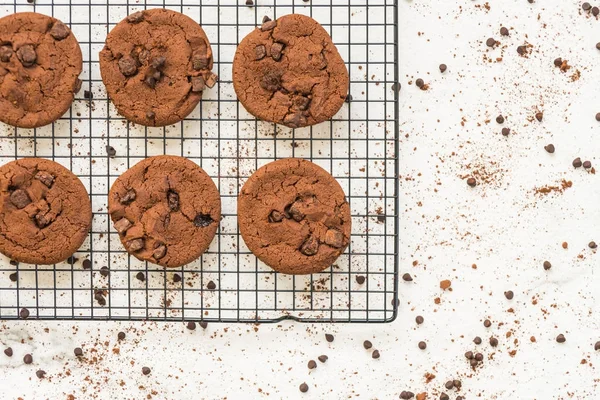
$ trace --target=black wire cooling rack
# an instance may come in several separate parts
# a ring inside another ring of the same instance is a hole
[[[35,129],[16,129],[0,123],[0,165],[22,157],[43,157],[57,161],[77,174],[90,193],[94,215],[91,233],[81,249],[68,260],[53,266],[17,265],[0,255],[0,319],[20,319],[29,312],[29,319],[94,320],[134,320],[252,322],[276,322],[287,318],[307,322],[390,322],[397,314],[398,225],[398,96],[395,83],[398,79],[397,0],[254,0],[254,4],[225,0],[138,1],[90,0],[17,0],[0,3],[0,16],[23,11],[33,11],[53,16],[70,25],[81,46],[84,61],[83,86],[69,112],[53,125]],[[164,7],[184,13],[201,24],[211,42],[219,84],[204,92],[201,104],[184,122],[164,128],[148,128],[131,124],[119,116],[107,96],[100,77],[98,56],[108,32],[125,16],[140,9]],[[278,275],[251,254],[238,233],[235,202],[239,189],[255,170],[272,160],[288,157],[306,158],[324,167],[340,182],[348,198],[354,223],[350,246],[332,267],[321,273],[304,276]],[[312,127],[295,130],[254,119],[238,102],[233,89],[231,67],[237,43],[261,22],[264,15],[275,18],[292,12],[313,16],[331,35],[350,72],[350,95],[348,101],[332,120]],[[209,249],[200,259],[179,269],[167,269],[127,256],[107,215],[107,192],[116,178],[139,160],[158,154],[182,155],[199,164],[215,181],[222,197],[223,217],[219,230]],[[106,151],[113,147],[114,157]]]

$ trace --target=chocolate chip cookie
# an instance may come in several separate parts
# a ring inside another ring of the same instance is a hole
[[[220,222],[221,204],[218,190],[208,175],[196,164],[185,158],[174,156],[158,156],[145,159],[131,168],[118,178],[110,189],[108,203],[110,216],[124,246],[128,252],[137,258],[167,267],[177,267],[193,261],[206,251],[213,239]]]
[[[0,252],[14,260],[21,262],[39,264],[53,264],[67,259],[81,246],[87,235],[92,221],[91,203],[87,191],[79,179],[70,171],[56,162],[38,158],[28,158],[11,162],[0,167]]]
[[[23,12],[0,18],[0,121],[17,127],[33,128],[49,124],[61,117],[69,108],[82,83],[78,76],[82,70],[82,55],[78,42],[68,27],[57,19],[37,13]]]
[[[213,62],[211,46],[202,28],[190,18],[180,13],[164,9],[152,9],[133,13],[123,20],[108,34],[104,48],[100,53],[100,65],[101,75],[109,96],[120,114],[129,120],[145,126],[163,126],[172,124],[182,120],[193,110],[200,100],[204,89],[214,87],[218,77],[212,72]]]
[[[351,222],[350,209],[342,189],[336,180],[322,168],[306,160],[290,158],[276,161],[263,166],[251,176],[243,187],[238,198],[238,217],[240,232],[248,248],[262,261],[277,271],[290,274],[308,274],[322,271],[333,263],[349,244],[351,231]]]
[[[273,20],[265,19],[261,27],[254,30],[243,39],[236,52],[233,64],[233,80],[235,92],[243,105],[250,113],[262,120],[273,122],[295,128],[313,125],[331,118],[343,105],[348,89],[348,71],[330,36],[318,22],[304,15],[292,14]]]

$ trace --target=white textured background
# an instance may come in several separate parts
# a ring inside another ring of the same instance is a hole
[[[593,118],[600,109],[600,52],[594,46],[600,39],[600,21],[583,13],[577,0],[492,0],[488,2],[465,0],[400,0],[400,166],[401,174],[400,237],[401,273],[410,272],[415,280],[400,283],[400,313],[395,323],[384,325],[232,325],[210,324],[207,330],[188,331],[183,324],[5,322],[0,327],[0,345],[12,347],[16,355],[9,359],[0,353],[0,399],[66,399],[71,394],[77,399],[176,399],[296,399],[395,399],[403,389],[428,394],[427,399],[438,398],[447,379],[461,379],[462,391],[448,391],[452,400],[459,394],[468,399],[599,399],[600,353],[592,348],[600,338],[600,257],[587,246],[592,239],[600,243],[600,187],[596,174],[570,166],[575,156],[598,164],[600,151],[600,123]],[[473,372],[463,355],[468,350],[480,351],[486,356],[482,366]],[[536,194],[535,188],[558,185],[564,179],[573,183],[564,193]],[[488,181],[470,189],[462,177],[479,172]],[[371,340],[382,356],[376,361],[361,346],[364,339]],[[324,353],[330,360],[309,373],[306,363]],[[564,74],[552,64],[559,56],[573,67]],[[515,49],[526,42],[532,45],[528,58],[520,57]],[[83,346],[87,361],[76,361],[72,348]],[[420,77],[431,86],[425,92],[410,84]],[[502,44],[492,51],[485,46],[487,37],[495,37]],[[452,280],[452,291],[441,291],[439,281]],[[33,353],[34,365],[23,365],[22,355]],[[34,373],[40,367],[49,373],[46,379],[38,380]],[[499,37],[500,26],[511,27],[510,37]],[[127,332],[127,340],[118,344],[115,337],[120,330]],[[542,146],[553,142],[557,151],[550,156]],[[486,343],[492,334],[500,340],[497,349]],[[506,138],[499,134],[502,127],[510,127],[513,133]],[[304,381],[311,387],[304,395],[297,388]],[[501,112],[507,120],[501,127],[494,119]],[[554,341],[559,332],[567,336],[564,345]],[[545,113],[541,123],[532,118],[539,109]],[[553,262],[550,272],[541,268],[544,259]],[[515,298],[509,302],[502,293],[513,289]],[[424,315],[425,323],[417,328],[415,315]],[[478,334],[485,343],[476,347],[471,341]],[[153,368],[150,376],[141,375],[141,366]],[[324,338],[326,331],[336,336],[330,345]],[[427,351],[418,350],[417,342],[427,341]],[[441,75],[438,64],[448,64],[448,71]],[[483,328],[485,317],[493,321],[492,328]],[[582,75],[577,81],[570,79],[577,69]],[[426,384],[425,373],[437,376]]]

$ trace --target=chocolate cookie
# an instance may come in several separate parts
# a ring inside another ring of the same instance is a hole
[[[14,260],[21,262],[39,264],[53,264],[67,259],[81,246],[87,235],[91,224],[92,216],[90,200],[87,191],[79,179],[70,171],[56,162],[38,158],[28,158],[11,162],[0,167],[0,252]]]
[[[218,77],[211,72],[213,62],[211,46],[202,28],[190,18],[180,13],[164,9],[152,9],[133,13],[123,20],[108,34],[104,48],[100,53],[100,68],[102,78],[108,93],[119,113],[129,120],[145,126],[165,126],[182,120],[193,110],[200,100],[205,87],[213,87]]]
[[[276,161],[263,166],[251,176],[243,187],[238,198],[238,217],[240,232],[247,246],[259,259],[279,272],[291,274],[307,274],[321,271],[330,266],[349,244],[351,229],[350,209],[342,189],[335,179],[328,173],[317,165],[305,160],[291,158]]]
[[[141,260],[149,261],[167,267],[177,267],[193,261],[206,251],[213,239],[220,222],[221,206],[219,192],[210,177],[196,164],[185,158],[174,156],[158,156],[145,159],[131,168],[118,178],[110,189],[108,203],[110,216],[123,244],[128,252]]]
[[[78,42],[68,27],[57,19],[37,13],[26,12],[12,14],[0,19],[0,121],[17,127],[34,128],[51,123],[60,118],[69,108],[75,96],[81,87],[81,81],[78,77],[82,70],[82,55]]]
[[[262,120],[278,123],[294,128],[313,125],[331,118],[343,105],[348,89],[348,72],[344,63],[329,35],[318,22],[304,15],[293,14],[284,16],[274,21],[265,18],[266,21],[243,39],[236,52],[233,64],[233,82],[236,93],[243,106],[252,114]]]

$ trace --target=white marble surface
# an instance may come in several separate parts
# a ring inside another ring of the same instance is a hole
[[[437,0],[400,1],[401,141],[400,271],[412,273],[413,282],[400,282],[400,315],[394,323],[382,325],[311,325],[288,323],[258,326],[210,324],[207,330],[188,331],[183,324],[146,323],[4,322],[0,327],[0,344],[15,349],[12,359],[0,354],[0,398],[5,399],[116,399],[197,399],[300,398],[323,399],[394,399],[403,390],[428,393],[428,399],[438,399],[447,379],[460,379],[465,399],[593,399],[598,397],[600,353],[592,348],[600,338],[599,255],[587,247],[591,239],[600,242],[600,188],[597,175],[570,166],[575,156],[598,164],[600,151],[600,124],[593,118],[600,109],[598,32],[600,21],[582,14],[578,0],[501,1]],[[573,183],[564,193],[536,194],[534,188],[554,185],[564,179]],[[486,356],[482,366],[473,372],[463,354],[476,349]],[[462,178],[478,169],[490,180],[470,189]],[[376,361],[361,347],[364,339],[371,340],[382,356]],[[505,139],[495,118],[501,111],[513,133]],[[566,58],[573,69],[563,74],[552,64],[556,56]],[[310,373],[305,364],[323,353],[330,359]],[[527,59],[519,56],[515,48],[527,42],[533,46]],[[425,92],[408,83],[420,77],[431,86]],[[500,48],[489,50],[484,43],[489,36],[502,41]],[[72,349],[83,346],[86,361],[75,360]],[[452,291],[442,291],[438,284],[445,279],[452,280]],[[512,27],[510,37],[500,38],[500,25]],[[545,112],[541,123],[531,119],[538,107]],[[22,356],[33,353],[34,365],[23,365]],[[49,374],[44,380],[36,379],[35,370],[42,368]],[[552,142],[557,151],[551,156],[542,147]],[[118,344],[116,337],[119,330],[127,333],[126,340]],[[484,344],[476,347],[472,342],[474,335],[482,336]],[[311,387],[304,395],[297,388],[304,381]],[[541,268],[544,259],[553,262],[550,272]],[[498,348],[488,346],[491,335],[499,339]],[[336,335],[333,344],[324,340],[326,331]],[[568,338],[565,344],[554,341],[559,332]],[[424,325],[416,326],[415,315],[424,315]],[[428,343],[425,352],[416,347],[421,339]],[[150,376],[141,375],[143,365],[152,368]],[[438,64],[448,64],[448,72],[440,74]],[[507,290],[515,291],[511,302],[502,293]],[[574,82],[570,77],[577,69],[582,76]],[[483,319],[490,318],[493,326],[484,329]],[[437,376],[426,384],[425,373]],[[451,389],[451,400],[459,394]]]

